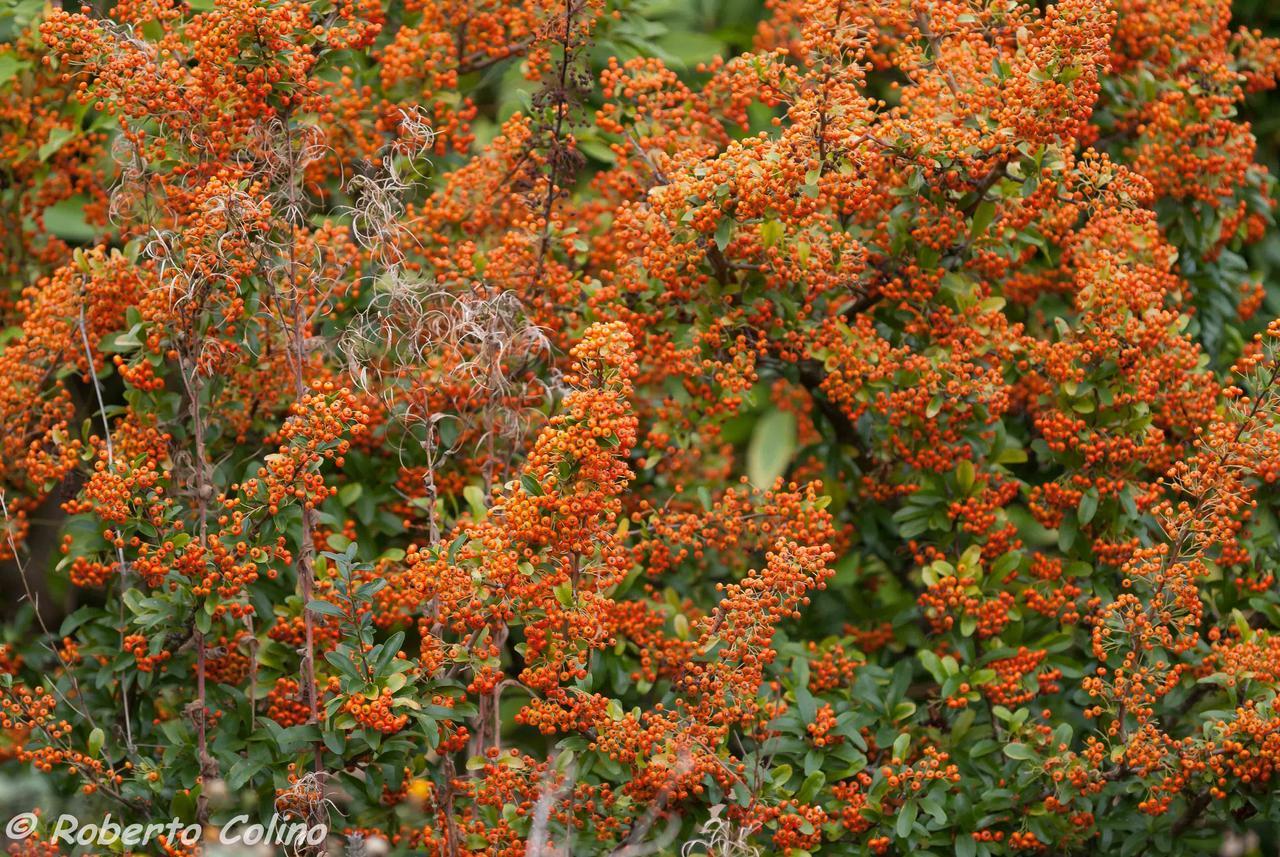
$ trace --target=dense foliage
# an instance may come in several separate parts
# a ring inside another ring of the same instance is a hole
[[[0,12],[0,478],[9,602],[0,659],[1,768],[13,809],[219,825],[240,812],[328,820],[333,853],[524,854],[808,854],[1215,853],[1225,838],[1280,829],[1280,586],[1280,291],[1266,287],[1274,189],[1240,105],[1261,102],[1280,74],[1280,43],[1234,24],[1223,0],[769,0],[763,10],[748,0],[121,0],[62,11],[35,0],[7,0]],[[14,853],[60,853],[46,825]],[[190,854],[199,847],[166,838],[146,853]]]

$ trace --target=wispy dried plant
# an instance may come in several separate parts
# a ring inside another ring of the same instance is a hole
[[[549,355],[552,345],[542,330],[530,322],[518,297],[510,292],[487,293],[481,285],[461,295],[398,275],[383,282],[368,307],[345,333],[341,343],[350,373],[367,391],[379,396],[426,456],[426,480],[429,527],[434,541],[439,535],[433,507],[435,496],[434,474],[466,437],[483,448],[486,492],[540,413],[532,404],[550,392],[532,369]],[[446,442],[440,428],[446,422],[454,423],[456,441]],[[468,392],[461,399],[449,393],[461,378]]]
[[[685,843],[681,849],[681,857],[698,857],[703,854],[707,857],[759,857],[761,850],[749,840],[757,829],[755,825],[737,823],[724,817],[724,804],[718,804],[710,808],[710,816],[700,827],[697,836]]]

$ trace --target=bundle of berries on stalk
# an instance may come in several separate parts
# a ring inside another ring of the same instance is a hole
[[[245,818],[319,831],[281,845],[291,854],[424,854],[436,857],[941,855],[1262,854],[1280,847],[1280,327],[1273,134],[1249,121],[1275,108],[1280,28],[1253,4],[1211,0],[718,0],[694,4],[600,0],[123,0],[67,8],[15,0],[0,10],[0,804],[11,823],[9,854],[46,855],[125,848],[69,839],[58,818],[181,825],[126,848],[157,856],[213,853]]]

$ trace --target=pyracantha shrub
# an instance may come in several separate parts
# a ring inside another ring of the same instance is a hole
[[[1280,299],[1255,250],[1274,237],[1272,185],[1240,105],[1277,83],[1280,42],[1234,25],[1225,0],[789,0],[662,3],[655,0],[121,0],[69,9],[11,0],[0,11],[0,478],[7,615],[0,655],[0,774],[42,818],[12,854],[59,854],[55,816],[193,822],[212,840],[238,814],[328,825],[328,843],[295,845],[306,853],[478,855],[1207,853],[1280,830],[1280,547]],[[204,846],[167,835],[136,852],[190,855]]]

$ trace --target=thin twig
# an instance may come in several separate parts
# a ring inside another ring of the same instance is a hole
[[[114,450],[111,435],[111,431],[101,387],[96,374],[91,346],[88,338],[84,304],[82,299],[79,306],[79,331],[87,363],[87,372],[97,399],[100,417],[103,427],[108,466],[113,473],[115,472]],[[116,547],[117,557],[120,568],[120,587],[119,614],[121,645],[123,651],[126,634],[124,593],[128,590],[128,567],[122,547],[117,542]],[[126,746],[131,754],[135,749],[133,740],[127,679],[121,679],[121,685],[126,741]]]

